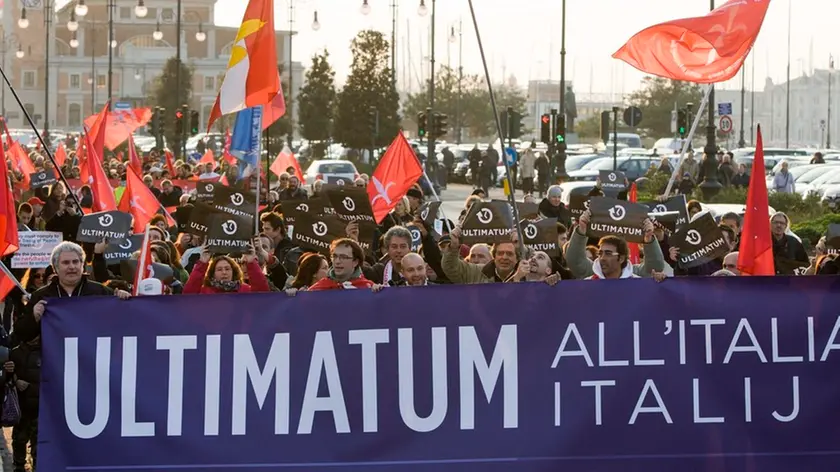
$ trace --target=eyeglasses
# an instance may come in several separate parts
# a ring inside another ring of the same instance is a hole
[[[331,255],[331,260],[336,261],[350,261],[354,259],[355,258],[351,255],[341,254],[335,254]]]

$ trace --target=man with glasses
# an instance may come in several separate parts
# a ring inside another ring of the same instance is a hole
[[[279,193],[279,198],[281,201],[290,200],[304,200],[308,199],[308,193],[301,187],[299,178],[294,175],[289,175],[284,173],[285,181],[281,180],[281,186],[286,186]]]
[[[771,231],[773,242],[773,253],[775,266],[777,275],[795,275],[795,269],[802,266],[806,267],[810,265],[810,261],[802,243],[797,238],[787,234],[790,223],[788,216],[784,213],[778,212],[772,215],[770,219],[771,223]]]
[[[360,245],[354,240],[347,238],[342,238],[333,241],[330,248],[330,257],[332,264],[326,277],[317,282],[307,290],[316,291],[342,289],[365,289],[369,288],[376,292],[382,288],[363,276],[362,267],[364,260],[364,252]]]

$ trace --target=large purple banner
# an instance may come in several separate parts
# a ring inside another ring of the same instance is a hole
[[[304,293],[290,299],[283,294],[151,297],[126,301],[93,298],[51,300],[43,324],[44,364],[41,396],[39,470],[52,471],[362,471],[619,472],[728,471],[792,472],[840,470],[840,277],[683,279],[562,282],[555,287],[539,284],[391,288],[375,295],[367,291]]]

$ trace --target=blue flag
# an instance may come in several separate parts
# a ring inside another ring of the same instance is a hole
[[[260,106],[238,111],[231,138],[230,153],[239,160],[239,173],[240,179],[249,176],[253,170],[259,166],[261,150],[262,107]]]

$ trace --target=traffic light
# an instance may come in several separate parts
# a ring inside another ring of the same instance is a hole
[[[555,124],[555,132],[554,134],[557,145],[565,145],[566,141],[565,136],[566,132],[565,121],[565,115],[561,114],[557,116],[557,121]]]
[[[600,135],[602,142],[606,144],[606,143],[610,141],[611,131],[611,111],[601,111],[600,130]]]
[[[678,111],[677,124],[677,131],[681,138],[685,138],[687,131],[688,114],[686,109],[681,109]]]
[[[199,131],[199,124],[200,116],[198,111],[194,110],[190,112],[190,135],[193,136],[197,135]]]
[[[514,139],[520,138],[523,134],[523,125],[522,121],[523,117],[521,113],[511,110],[508,114],[509,123],[508,126],[508,130],[509,138]]]
[[[420,112],[417,117],[418,131],[418,138],[425,138],[427,134],[428,122],[428,116],[426,112]]]
[[[177,110],[175,114],[175,130],[177,136],[182,136],[184,132],[184,114],[182,110]]]
[[[378,125],[378,111],[375,107],[370,107],[368,114],[368,122],[370,131],[372,136],[378,136],[379,132]]]
[[[160,106],[154,107],[152,116],[150,120],[147,125],[147,132],[152,136],[156,136],[159,128],[160,112]]]
[[[433,117],[432,135],[435,137],[440,137],[445,136],[448,132],[448,115],[440,113],[435,113]]]
[[[541,142],[548,144],[552,143],[551,132],[551,114],[543,114],[541,117]]]

